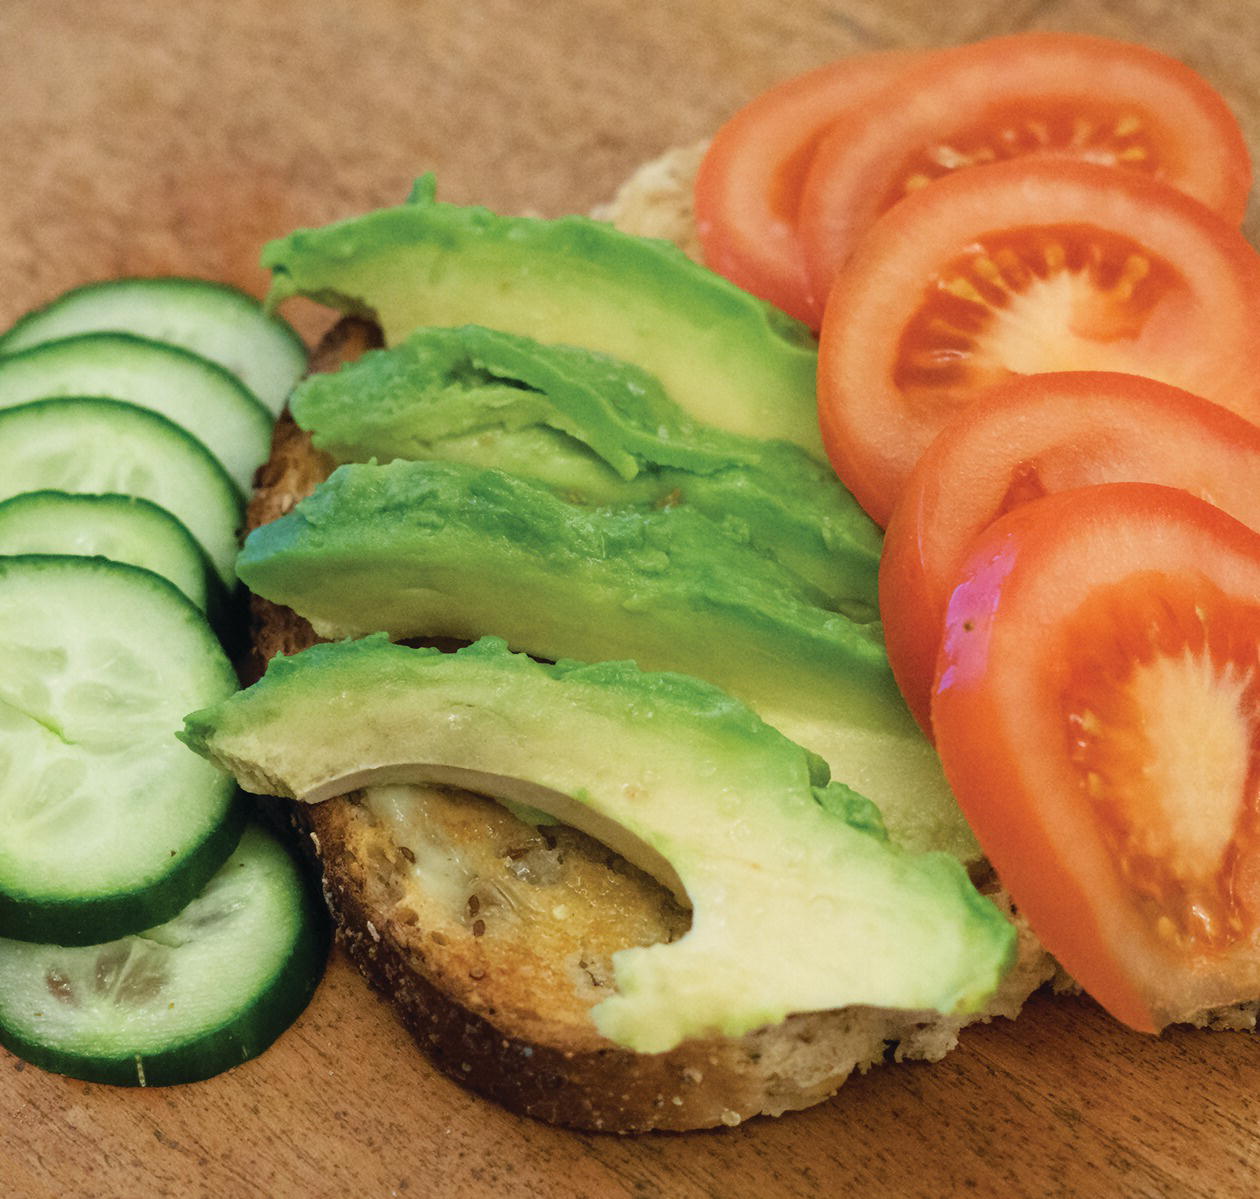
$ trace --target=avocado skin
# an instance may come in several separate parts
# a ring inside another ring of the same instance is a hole
[[[753,439],[698,425],[675,405],[652,376],[632,365],[581,348],[550,344],[478,326],[420,329],[391,349],[372,351],[335,373],[313,375],[297,387],[289,402],[296,422],[312,434],[313,444],[340,462],[437,458],[496,468],[546,485],[567,501],[589,505],[690,506],[710,517],[726,535],[772,557],[801,578],[803,597],[863,621],[875,618],[881,534],[830,470],[790,443]]]
[[[344,465],[293,511],[249,534],[237,570],[251,591],[303,614],[324,636],[385,631],[396,639],[441,636],[473,640],[489,630],[537,657],[632,658],[646,669],[676,670],[706,678],[757,707],[792,705],[864,727],[901,727],[907,716],[885,656],[880,625],[857,623],[799,598],[790,573],[721,535],[710,519],[687,507],[632,509],[583,508],[565,503],[546,489],[500,471],[443,462],[396,461],[387,465]]]
[[[479,324],[555,343],[583,346],[631,362],[659,378],[668,396],[699,421],[748,436],[792,441],[825,464],[816,409],[817,348],[807,327],[694,262],[670,243],[623,234],[606,224],[575,215],[553,220],[500,216],[486,209],[437,203],[430,179],[406,203],[318,229],[299,231],[265,246],[261,264],[274,273],[268,308],[300,294],[350,314],[375,318],[391,346],[421,326]]]
[[[501,639],[487,638],[454,654],[404,648],[376,635],[359,641],[320,645],[272,662],[260,683],[186,719],[182,741],[235,773],[244,786],[293,796],[369,765],[406,762],[447,766],[528,782],[586,805],[653,845],[675,868],[693,902],[692,929],[677,942],[625,949],[614,956],[618,992],[591,1012],[602,1034],[639,1052],[664,1052],[690,1036],[742,1034],[797,1012],[860,1004],[961,1014],[981,1009],[1015,958],[1014,928],[972,886],[963,867],[943,854],[907,854],[888,841],[869,802],[827,781],[827,767],[715,687],[694,678],[642,672],[629,662],[543,664],[509,652]]]

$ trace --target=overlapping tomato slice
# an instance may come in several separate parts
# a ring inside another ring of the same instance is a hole
[[[1043,943],[1096,999],[1131,1027],[1150,1032],[1208,1009],[1260,996],[1260,536],[1218,509],[1178,489],[1124,482],[1079,489],[1030,502],[1001,518],[974,542],[950,602],[932,704],[937,743],[948,778],[987,855]]]
[[[695,186],[695,220],[706,264],[734,282],[816,328],[822,299],[811,295],[811,280],[797,234],[797,216],[806,174],[819,141],[842,114],[859,107],[894,83],[910,65],[929,56],[929,52],[889,51],[840,60],[799,76],[763,93],[722,126],[711,143],[700,166]]]
[[[1204,79],[1182,63],[1139,45],[1075,34],[1024,33],[982,41],[908,66],[894,88],[841,115],[814,152],[799,204],[799,233],[812,281],[813,295],[826,299],[837,271],[875,220],[903,198],[950,173],[1030,155],[1103,164],[1156,179],[1189,194],[1235,225],[1242,221],[1250,185],[1250,157],[1240,127],[1222,98]]]
[[[819,403],[824,444],[841,478],[872,517],[884,526],[914,464],[935,436],[984,387],[1022,375],[1065,370],[1111,370],[1168,382],[1252,418],[1260,416],[1260,258],[1238,230],[1188,196],[1141,176],[1093,164],[1032,157],[955,173],[906,198],[877,221],[835,281],[820,336]]]
[[[1034,375],[989,389],[943,430],[915,466],[887,528],[880,571],[880,605],[890,663],[909,706],[929,736],[931,686],[949,597],[972,541],[998,518],[1019,505],[1048,494],[1106,482],[1153,482],[1179,487],[1217,505],[1253,529],[1260,530],[1260,429],[1233,413],[1183,391],[1135,376],[1100,371]]]
[[[1260,532],[1260,258],[1238,231],[1251,179],[1243,135],[1222,99],[1189,68],[1145,48],[1075,35],[1029,34],[903,59],[873,58],[827,68],[763,96],[720,133],[700,178],[696,205],[711,266],[801,318],[820,323],[819,419],[835,470],[873,519],[888,526],[880,589],[889,655],[912,710],[935,735],[951,783],[988,856],[1049,949],[1117,1017],[1145,1031],[1260,994]]]
[[[817,328],[836,273],[872,222],[904,197],[957,170],[1030,155],[1101,163],[1154,178],[1189,194],[1236,225],[1245,212],[1251,167],[1244,135],[1225,102],[1206,80],[1175,59],[1138,45],[1080,34],[1019,33],[935,51],[893,51],[839,60],[787,81],[757,97],[720,128],[696,179],[695,212],[707,263],[737,283]]]

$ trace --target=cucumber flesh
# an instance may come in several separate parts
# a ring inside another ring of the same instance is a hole
[[[230,286],[201,279],[170,277],[149,279],[118,279],[85,285],[68,292],[19,320],[0,340],[0,353],[10,354],[37,344],[83,333],[111,331],[130,333],[183,347],[221,365],[238,377],[273,414],[278,414],[294,385],[306,370],[307,348],[283,318],[267,314],[257,299]]]
[[[103,333],[82,335],[40,345],[0,359],[0,409],[42,399],[66,396],[98,396],[128,402],[160,413],[192,434],[215,456],[245,495],[250,490],[255,469],[268,457],[273,420],[269,411],[231,374],[218,365],[181,348],[124,334]]]
[[[141,497],[167,509],[188,528],[211,560],[221,580],[230,587],[236,583],[234,569],[243,502],[238,490],[220,465],[198,441],[180,427],[153,412],[114,400],[68,398],[39,401],[0,411],[0,501],[28,491],[58,490],[79,494],[116,493]]]
[[[85,945],[135,932],[172,917],[196,893],[230,853],[243,825],[243,806],[230,779],[207,765],[174,737],[187,710],[236,691],[235,673],[199,611],[171,583],[147,570],[98,558],[17,555],[0,559],[0,883],[0,937]]]
[[[0,555],[48,554],[104,557],[145,568],[170,580],[205,613],[213,593],[222,589],[216,571],[189,530],[172,513],[143,498],[113,494],[95,495],[48,491],[23,493],[0,503]]]
[[[101,945],[68,948],[0,939],[0,1041],[18,1055],[42,1068],[88,1081],[126,1085],[167,1085],[202,1080],[260,1054],[297,1018],[312,996],[322,973],[328,946],[328,921],[293,859],[271,834],[251,824],[234,853],[182,912],[158,927]]]

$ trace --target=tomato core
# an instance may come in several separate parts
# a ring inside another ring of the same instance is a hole
[[[1209,581],[1138,575],[1093,593],[1066,628],[1067,663],[1061,708],[1071,764],[1086,808],[1091,811],[1119,873],[1153,931],[1169,948],[1196,954],[1225,952],[1245,938],[1257,919],[1245,864],[1260,847],[1260,606],[1231,601]]]
[[[1185,283],[1171,266],[1123,235],[1084,226],[1040,226],[986,235],[944,266],[928,284],[923,299],[902,333],[893,378],[900,391],[922,397],[997,383],[1015,375],[1084,368],[1121,370],[1142,360],[1135,344],[1156,306]],[[1149,374],[1149,368],[1132,372]]]

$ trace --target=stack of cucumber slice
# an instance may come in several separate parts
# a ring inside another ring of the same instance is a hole
[[[120,280],[80,288],[21,320],[0,338],[0,697],[0,1043],[47,1069],[94,1081],[152,1086],[202,1079],[260,1053],[306,1005],[321,974],[327,943],[327,920],[286,849],[255,823],[232,783],[175,740],[185,714],[235,690],[235,673],[216,633],[229,629],[238,530],[252,473],[267,455],[272,419],[305,366],[305,349],[291,329],[242,292],[203,280]]]
[[[57,490],[23,491],[0,503],[0,555],[59,554],[101,557],[145,568],[170,580],[203,612],[212,617],[215,605],[225,599],[220,581],[204,549],[188,529],[170,510],[135,494],[71,494]]]

